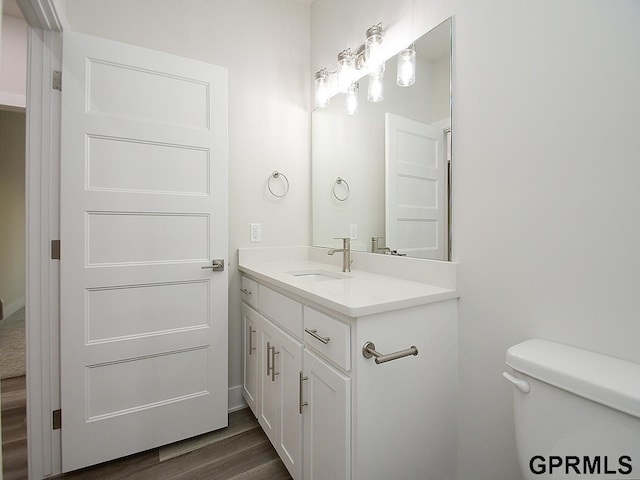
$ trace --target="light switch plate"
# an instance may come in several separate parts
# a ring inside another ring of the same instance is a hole
[[[352,240],[356,240],[357,238],[357,224],[350,224],[350,239]]]
[[[257,243],[261,242],[261,224],[259,223],[251,223],[250,226],[250,242],[253,243]]]

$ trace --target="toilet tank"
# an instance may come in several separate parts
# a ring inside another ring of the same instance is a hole
[[[511,347],[507,352],[506,362],[513,370],[513,374],[505,373],[505,377],[515,385],[513,396],[514,417],[518,455],[522,473],[525,479],[640,479],[640,365],[630,362],[545,340],[532,339]]]

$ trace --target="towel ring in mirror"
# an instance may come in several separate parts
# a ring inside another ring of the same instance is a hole
[[[347,200],[349,196],[350,192],[350,188],[348,182],[344,179],[340,177],[337,177],[335,182],[333,186],[332,187],[332,191],[333,195],[337,200],[342,202]],[[339,196],[336,192],[336,185],[341,185],[343,182],[346,187],[346,194],[342,197]]]
[[[276,197],[281,198],[286,196],[289,190],[289,181],[287,177],[282,173],[275,170],[269,178],[267,184],[269,191],[272,195]],[[280,195],[276,194],[273,190],[271,184],[271,180],[280,178],[281,177],[284,179],[285,185],[284,193]]]

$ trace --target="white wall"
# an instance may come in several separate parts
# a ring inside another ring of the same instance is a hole
[[[241,384],[241,328],[239,284],[236,249],[249,246],[306,245],[310,242],[309,93],[309,6],[298,0],[192,0],[185,2],[170,0],[66,0],[65,5],[67,20],[72,30],[184,56],[227,67],[229,72],[229,219],[230,277],[229,290],[229,386]],[[277,200],[268,193],[266,182],[272,171],[281,170],[290,180],[290,191],[285,198]],[[249,226],[251,222],[262,223],[262,244],[249,244]]]
[[[454,0],[355,0],[345,5],[339,0],[316,0],[312,5],[312,72],[331,63],[339,50],[361,39],[367,27],[379,21],[391,25],[385,43],[397,34],[417,36],[454,14],[453,119],[453,257],[461,262],[459,279],[462,296],[459,305],[460,355],[460,396],[458,480],[514,480],[519,478],[513,431],[511,388],[501,377],[506,348],[529,337],[541,337],[640,362],[640,324],[637,313],[637,276],[640,269],[640,195],[639,180],[640,112],[640,7],[637,1],[571,0],[566,1]]]
[[[0,65],[0,105],[24,109],[26,104],[27,48],[27,24],[24,19],[2,14]]]

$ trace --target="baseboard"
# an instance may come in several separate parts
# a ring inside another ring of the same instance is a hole
[[[228,388],[228,412],[231,413],[242,409],[248,407],[242,396],[242,385],[238,385]]]
[[[3,319],[7,318],[25,306],[26,299],[24,295],[10,303],[5,305],[3,309]]]

